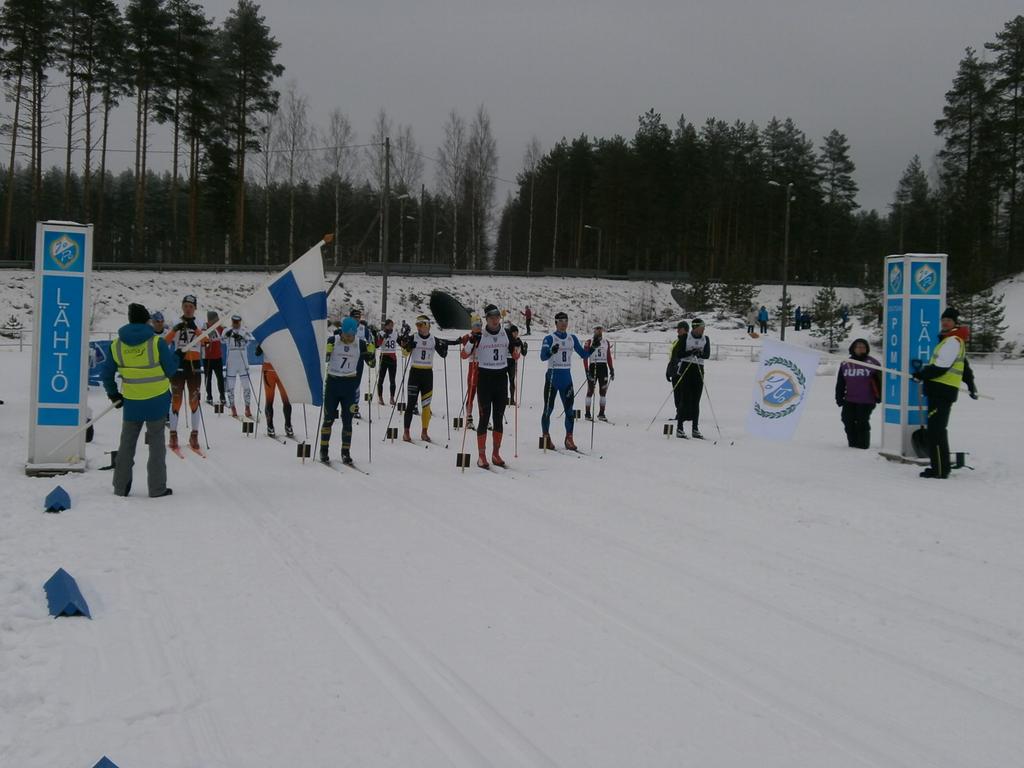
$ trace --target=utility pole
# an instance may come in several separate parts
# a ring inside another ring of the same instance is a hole
[[[390,167],[391,157],[390,138],[385,136],[385,166],[382,208],[382,245],[381,249],[382,277],[381,326],[387,317],[388,279],[389,220],[390,182]]]
[[[423,226],[424,212],[425,190],[425,185],[421,184],[421,192],[419,209],[417,235],[416,258],[417,263],[422,263],[422,242]]]
[[[791,181],[786,187],[785,233],[784,238],[783,270],[782,303],[784,310],[782,321],[780,336],[780,341],[785,341],[785,333],[788,310],[786,310],[787,304],[789,240],[790,230],[790,208],[792,197],[792,192],[793,184]]]

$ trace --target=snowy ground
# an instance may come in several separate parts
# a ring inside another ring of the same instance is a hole
[[[663,359],[620,358],[608,408],[615,425],[597,424],[592,456],[544,455],[536,448],[541,381],[535,356],[526,363],[527,404],[519,413],[519,455],[508,474],[455,469],[456,435],[447,451],[442,374],[438,369],[433,447],[381,443],[383,423],[374,421],[373,463],[367,461],[367,424],[356,429],[355,457],[373,476],[298,464],[292,447],[241,437],[238,421],[209,417],[210,458],[169,456],[171,499],[113,498],[106,471],[63,479],[75,506],[61,515],[42,514],[42,498],[55,481],[23,476],[30,353],[2,349],[0,358],[0,478],[0,766],[90,766],[105,753],[123,768],[305,766],[877,766],[1019,766],[1024,749],[1024,522],[1019,511],[1024,482],[1019,444],[1021,368],[979,369],[979,385],[998,400],[958,403],[950,426],[955,448],[970,450],[975,471],[959,470],[949,482],[919,480],[916,469],[845,448],[830,377],[818,376],[796,441],[781,445],[758,442],[741,432],[756,365],[736,358],[710,366],[708,382],[724,441],[669,441],[645,427],[666,395]],[[60,565],[77,577],[95,619],[48,619],[41,584]],[[116,416],[101,424],[89,460],[100,467],[119,429]],[[719,436],[705,399],[703,431]],[[587,450],[591,427],[580,425],[576,439]],[[457,366],[449,360],[449,381],[457,401]]]

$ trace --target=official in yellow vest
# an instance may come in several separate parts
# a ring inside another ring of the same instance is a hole
[[[948,437],[948,423],[952,406],[957,399],[962,382],[967,384],[971,399],[978,399],[973,373],[968,363],[966,345],[969,338],[969,328],[960,325],[957,310],[948,307],[942,314],[940,340],[926,366],[919,361],[913,361],[918,364],[912,374],[914,379],[923,383],[923,391],[927,401],[927,432],[930,466],[919,474],[922,478],[947,479],[950,473],[950,453]]]
[[[128,496],[132,485],[132,474],[138,437],[145,425],[149,456],[147,467],[148,491],[150,497],[170,496],[172,492],[167,486],[165,428],[171,398],[169,377],[177,371],[178,360],[171,348],[149,325],[150,315],[144,306],[132,303],[127,310],[129,323],[119,329],[117,339],[113,340],[101,373],[103,385],[110,400],[123,410],[123,423],[119,447],[115,456],[113,483],[115,495]],[[119,374],[121,381],[121,391],[117,387],[116,378]]]

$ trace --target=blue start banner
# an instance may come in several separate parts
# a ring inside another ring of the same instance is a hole
[[[911,433],[925,422],[925,405],[920,386],[908,377],[915,360],[927,364],[939,339],[940,318],[946,296],[946,254],[907,254],[887,257],[885,268],[884,366],[887,370],[885,376],[884,413],[882,435],[883,453],[906,457],[913,456]]]
[[[36,232],[36,278],[37,282],[30,414],[29,453],[26,469],[29,474],[51,474],[56,472],[84,470],[85,434],[65,445],[61,445],[85,419],[89,365],[89,322],[91,306],[90,283],[92,260],[92,227],[69,222],[39,222]]]

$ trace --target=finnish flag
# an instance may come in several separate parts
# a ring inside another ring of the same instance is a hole
[[[290,401],[318,406],[323,404],[327,326],[327,300],[320,242],[259,289],[237,309],[269,361],[273,365]]]

